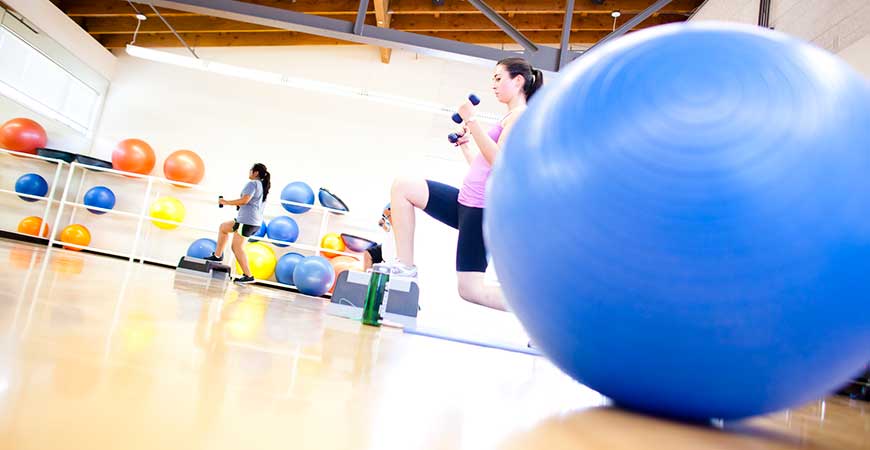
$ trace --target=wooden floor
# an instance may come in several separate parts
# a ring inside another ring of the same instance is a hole
[[[608,408],[606,399],[565,377],[543,358],[408,335],[393,329],[376,329],[326,314],[323,300],[265,288],[210,285],[204,280],[165,269],[61,250],[46,251],[45,247],[0,240],[0,283],[0,449],[316,449],[686,449],[870,449],[870,404],[838,398],[824,399],[794,410],[742,422],[706,427],[676,423]]]

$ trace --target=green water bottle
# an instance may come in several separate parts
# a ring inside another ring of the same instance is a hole
[[[382,305],[383,305],[386,288],[390,275],[390,267],[386,264],[376,264],[372,266],[372,271],[367,290],[362,319],[364,324],[374,326],[380,326]]]

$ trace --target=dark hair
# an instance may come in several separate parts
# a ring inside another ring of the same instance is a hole
[[[258,173],[258,177],[262,184],[263,190],[262,202],[265,202],[270,189],[270,178],[271,176],[267,169],[265,165],[261,163],[255,163],[251,169],[253,171]]]
[[[520,57],[509,57],[499,61],[498,64],[504,66],[512,79],[519,75],[523,76],[525,80],[523,88],[526,98],[529,101],[542,85],[544,80],[543,74],[541,70],[533,68],[526,60]]]

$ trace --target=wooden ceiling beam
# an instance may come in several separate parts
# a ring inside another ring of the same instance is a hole
[[[440,17],[421,15],[402,15],[394,17],[385,14],[387,24],[394,29],[413,32],[474,31],[499,31],[497,26],[481,14],[475,15],[445,15]],[[281,32],[285,30],[255,24],[205,16],[186,16],[167,19],[177,31],[189,33],[216,33]],[[137,20],[132,17],[88,17],[78,19],[83,21],[81,25],[92,35],[113,34],[131,34],[135,28]],[[559,15],[528,15],[517,15],[509,21],[520,31],[556,31],[561,29],[563,16]],[[577,14],[572,23],[572,31],[604,31],[613,29],[613,20],[610,16]],[[639,28],[686,20],[684,15],[659,15],[643,22]],[[159,20],[148,19],[141,25],[140,33],[168,33],[172,32]],[[624,14],[617,22],[617,26],[633,16]],[[372,15],[367,18],[367,24],[376,25],[376,17]]]
[[[293,1],[281,0],[245,0],[250,3],[318,15],[355,15],[359,4],[358,0],[297,0]],[[68,16],[107,17],[131,16],[135,13],[125,0],[63,0],[60,7]],[[388,12],[393,15],[416,14],[444,15],[455,14],[479,14],[478,10],[465,1],[451,1],[442,6],[434,6],[432,0],[392,0]],[[564,14],[565,1],[555,0],[487,0],[488,5],[501,14],[511,17],[526,14]],[[580,14],[608,14],[613,10],[617,9],[626,14],[636,14],[650,5],[650,0],[608,0],[599,5],[591,0],[576,0],[574,12]],[[660,14],[688,14],[693,12],[704,0],[674,0],[663,9]],[[195,14],[158,8],[163,15],[170,17],[187,16]],[[140,8],[147,16],[150,8]]]
[[[184,33],[236,33],[259,32],[286,31],[272,27],[207,16],[197,16],[171,17],[166,19],[176,31]],[[133,17],[86,17],[83,24],[86,31],[92,35],[113,34],[131,34],[135,29],[137,20]],[[143,22],[140,28],[140,33],[172,33],[160,19],[149,19]],[[374,16],[367,23],[374,26]]]
[[[374,0],[374,5],[377,27],[390,28],[391,24],[391,16],[388,12],[390,0]],[[387,47],[380,47],[379,50],[382,63],[389,65],[392,49]]]
[[[399,30],[415,32],[428,31],[499,31],[498,27],[482,14],[473,15],[469,14],[449,14],[438,17],[427,15],[398,15],[394,17],[392,27]],[[506,19],[519,31],[557,31],[562,29],[564,14],[518,14]],[[590,30],[602,31],[613,29],[613,18],[609,15],[594,14],[590,15],[575,14],[571,27],[573,31]],[[650,18],[642,23],[640,28],[674,22],[685,21],[686,15],[668,14]],[[632,18],[634,14],[624,14],[617,20],[617,26]]]
[[[497,12],[504,15],[539,14],[564,14],[566,2],[557,0],[487,0],[487,5]],[[478,11],[474,6],[464,1],[447,1],[444,6],[438,7],[433,5],[431,0],[392,0],[391,11],[395,14],[435,14],[477,13]],[[638,13],[649,7],[652,2],[648,0],[607,0],[599,5],[592,0],[575,0],[574,13],[607,14],[614,10],[619,10],[624,13]],[[685,14],[693,12],[704,0],[674,0],[660,12]]]

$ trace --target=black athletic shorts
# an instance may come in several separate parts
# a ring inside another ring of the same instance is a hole
[[[382,248],[382,244],[376,244],[366,250],[366,251],[370,256],[372,260],[372,264],[376,264],[384,262]]]
[[[439,182],[426,180],[429,191],[429,198],[424,212],[439,221],[458,230],[459,232],[456,256],[456,270],[460,272],[485,272],[488,265],[482,225],[484,208],[469,207],[458,203],[459,189]]]
[[[256,233],[259,229],[260,225],[241,224],[236,220],[234,218],[234,222],[233,226],[232,231],[235,232],[241,227],[240,234],[244,237],[249,237]]]

